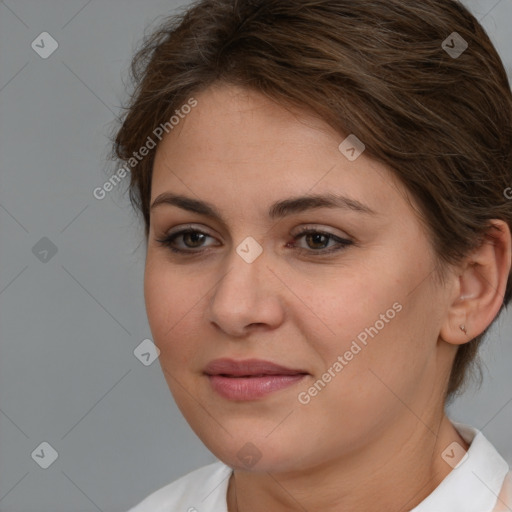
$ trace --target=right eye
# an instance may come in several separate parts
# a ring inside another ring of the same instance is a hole
[[[178,253],[196,253],[201,251],[193,250],[195,249],[204,247],[203,243],[208,238],[214,238],[209,235],[196,229],[187,228],[169,235],[161,239],[155,240],[161,245],[167,247],[172,251]],[[176,247],[176,243],[180,238],[184,246]]]

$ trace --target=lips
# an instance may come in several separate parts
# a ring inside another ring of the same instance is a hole
[[[268,375],[273,376],[280,375],[284,376],[293,375],[307,374],[306,370],[288,368],[268,361],[256,359],[250,359],[238,361],[225,358],[212,361],[204,368],[204,373],[211,376],[218,375],[228,377],[259,377]]]
[[[232,401],[250,401],[262,399],[267,396],[295,385],[305,378],[308,373],[300,369],[291,369],[268,361],[253,359],[238,361],[227,359],[218,359],[209,363],[204,370],[213,391],[225,399]]]

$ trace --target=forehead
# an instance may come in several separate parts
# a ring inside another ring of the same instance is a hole
[[[338,192],[361,200],[382,214],[395,212],[398,216],[411,211],[405,200],[405,189],[387,166],[368,157],[364,152],[355,160],[351,161],[338,148],[348,135],[341,135],[320,119],[302,112],[290,110],[256,92],[231,86],[214,86],[194,96],[198,105],[188,114],[166,135],[158,146],[153,172],[151,203],[159,194],[170,191],[191,195],[207,200],[246,195],[249,202],[256,199],[258,203],[268,198],[268,203],[286,196]]]

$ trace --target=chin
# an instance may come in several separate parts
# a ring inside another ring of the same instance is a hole
[[[281,436],[275,435],[274,439],[266,438],[261,435],[261,430],[253,436],[245,430],[240,429],[239,432],[244,431],[245,435],[223,435],[221,440],[218,436],[212,437],[211,433],[206,437],[198,434],[205,445],[216,457],[227,465],[236,470],[252,472],[267,472],[274,473],[296,471],[304,468],[308,465],[306,461],[310,458],[305,454],[298,452],[295,444],[284,431]],[[304,443],[299,443],[299,448],[305,449]]]

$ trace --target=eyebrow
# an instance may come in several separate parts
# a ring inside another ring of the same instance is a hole
[[[372,209],[368,206],[352,198],[342,195],[328,193],[320,195],[309,195],[289,198],[275,202],[270,207],[268,213],[270,219],[275,220],[291,215],[314,209],[323,208],[337,208],[349,211],[371,215],[377,215],[377,212]],[[167,192],[159,195],[153,202],[150,208],[151,211],[164,204],[173,205],[187,211],[210,217],[222,223],[222,216],[219,212],[212,204],[185,196]]]

